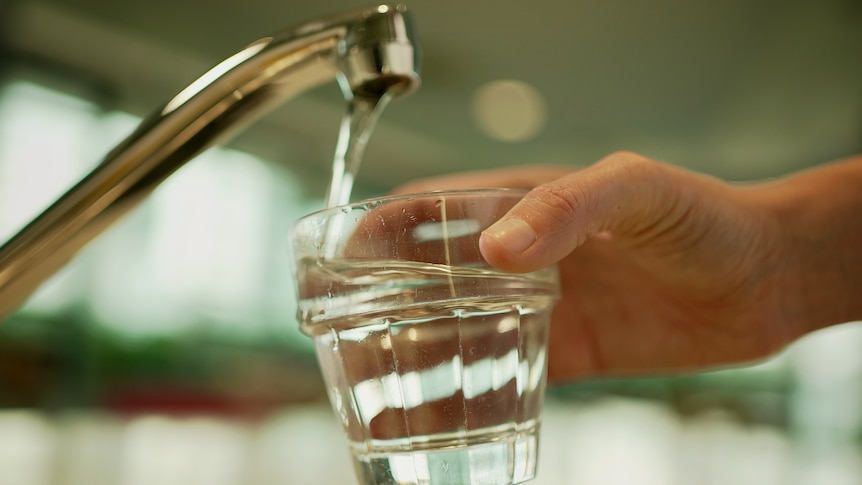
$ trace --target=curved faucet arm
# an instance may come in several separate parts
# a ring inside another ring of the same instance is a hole
[[[253,43],[216,66],[187,87],[144,122],[87,176],[0,248],[0,319],[9,314],[45,280],[70,259],[84,245],[139,202],[161,182],[186,162],[218,141],[222,141],[282,102],[321,83],[338,78],[346,96],[381,96],[385,91],[400,97],[418,88],[418,53],[408,12],[403,6],[379,5],[307,23]]]

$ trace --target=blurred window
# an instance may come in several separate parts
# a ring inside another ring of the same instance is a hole
[[[46,283],[20,311],[25,314],[50,314],[84,306],[96,322],[131,334],[174,332],[189,325],[205,323],[246,331],[274,325],[296,335],[295,308],[285,237],[290,222],[322,204],[319,200],[304,198],[300,182],[286,169],[251,155],[227,148],[213,148],[189,163],[159,187],[149,199],[88,246],[70,264]],[[140,119],[126,113],[105,110],[93,102],[27,80],[13,79],[0,86],[0,240],[5,241],[90,171],[115,144],[134,129]]]

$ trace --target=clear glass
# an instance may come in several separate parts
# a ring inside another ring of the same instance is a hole
[[[374,199],[311,214],[298,222],[291,231],[291,244],[295,256],[300,328],[312,338],[333,407],[343,425],[361,485],[500,485],[520,483],[536,476],[538,435],[546,376],[546,353],[550,313],[560,291],[555,267],[528,274],[503,273],[491,267],[481,256],[478,243],[480,232],[501,217],[524,195],[522,191],[495,189],[439,192]]]

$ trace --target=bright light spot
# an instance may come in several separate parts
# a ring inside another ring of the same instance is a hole
[[[390,458],[392,464],[391,468],[393,479],[398,481],[394,483],[430,483],[430,478],[428,462],[428,457],[423,454],[400,455],[396,454]]]
[[[479,222],[474,219],[462,219],[460,220],[452,220],[445,222],[430,222],[421,224],[414,228],[414,237],[417,242],[423,242],[443,240],[445,238],[453,239],[476,234],[480,231],[481,227]]]
[[[862,367],[862,356],[858,351],[859,345],[862,345],[862,326],[858,322],[849,324],[831,327],[811,335],[799,342],[789,351],[790,359],[798,377],[799,383],[808,389],[816,389],[822,391],[841,389],[845,386],[855,382]]]
[[[41,415],[32,411],[0,410],[0,471],[0,483],[11,484],[33,485],[49,483],[51,475],[51,466],[55,451],[57,437],[55,431],[47,420]]]
[[[54,90],[23,81],[8,83],[0,92],[0,242],[5,242],[85,175],[88,168],[95,165],[98,159],[91,156],[90,147],[100,137],[96,105]],[[82,286],[75,281],[76,276],[67,268],[45,282],[24,307],[26,311],[45,312],[60,311],[80,296]]]
[[[529,140],[537,135],[544,127],[546,120],[546,107],[543,97],[534,87],[524,82],[513,80],[498,80],[487,83],[479,88],[474,95],[472,107],[474,117],[478,127],[488,136],[501,141],[516,142]]]
[[[96,117],[95,106],[85,101],[29,83],[15,82],[8,85],[0,97],[0,238],[4,241],[47,207],[85,174],[88,164],[84,159],[88,143],[93,139]]]
[[[210,150],[166,180],[146,203],[142,229],[135,234],[129,229],[124,236],[130,238],[125,243],[103,248],[99,257],[112,259],[117,264],[98,265],[101,275],[92,303],[96,314],[106,322],[118,322],[125,331],[141,332],[166,331],[196,321],[204,311],[208,318],[220,321],[253,321],[262,305],[260,287],[256,282],[265,280],[268,259],[265,251],[260,250],[260,242],[266,240],[272,219],[271,193],[274,189],[272,175],[261,160],[240,152],[218,148]],[[115,281],[123,281],[123,274],[136,276],[117,286]]]
[[[497,332],[501,334],[507,333],[516,329],[519,327],[520,319],[515,316],[507,316],[499,320],[497,327]]]
[[[154,416],[142,416],[131,421],[127,427],[122,460],[122,483],[137,485],[156,483],[171,485],[198,483],[229,485],[238,482],[241,478],[247,436],[242,429],[231,423],[203,418],[185,420]],[[208,463],[204,468],[199,463]]]
[[[293,485],[318,484],[355,483],[348,447],[333,445],[343,439],[341,428],[328,409],[318,405],[307,406],[294,404],[285,408],[282,412],[270,418],[256,430],[255,445],[251,453],[246,476],[235,484],[289,484]]]
[[[387,408],[409,410],[431,402],[439,401],[454,396],[460,389],[465,399],[473,399],[490,391],[498,391],[520,375],[526,374],[520,367],[517,348],[498,358],[491,357],[475,361],[467,365],[463,365],[460,356],[456,355],[449,361],[430,368],[400,374],[393,372],[359,382],[353,388],[354,400],[360,415],[368,422]],[[520,383],[515,384],[523,389]]]
[[[572,437],[566,448],[567,482],[588,485],[664,485],[673,483],[674,434],[675,426],[673,419],[665,410],[633,404],[607,402],[604,406],[593,408],[574,417],[566,434]]]

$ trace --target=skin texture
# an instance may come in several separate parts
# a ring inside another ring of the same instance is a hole
[[[862,318],[862,157],[851,158],[768,183],[735,185],[665,164],[632,152],[615,153],[585,168],[533,166],[458,174],[412,182],[396,190],[399,194],[449,188],[502,187],[533,189],[521,202],[482,235],[480,249],[488,262],[504,271],[525,272],[558,263],[564,292],[554,312],[549,349],[549,380],[556,382],[599,376],[635,376],[689,372],[743,364],[764,359],[813,330]]]

